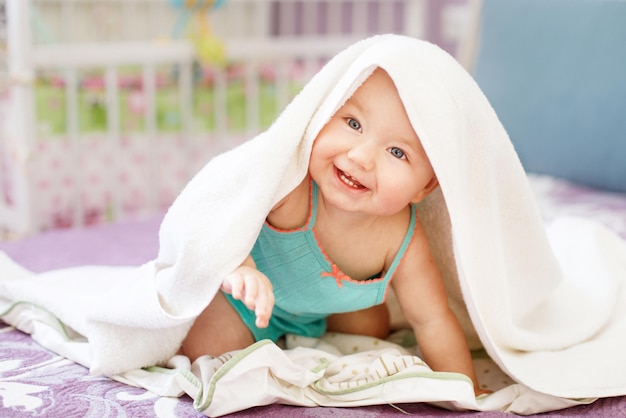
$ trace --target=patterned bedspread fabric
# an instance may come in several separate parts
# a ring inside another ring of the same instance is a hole
[[[144,389],[133,387],[107,378],[90,376],[86,369],[41,347],[31,337],[0,322],[0,417],[42,416],[47,417],[181,417],[200,416],[189,397],[171,398],[158,396]],[[54,231],[21,241],[0,243],[0,249],[31,270],[38,271],[83,264],[116,264],[137,265],[154,257],[157,243],[156,236],[160,218],[77,230]],[[547,221],[557,217],[572,215],[597,219],[626,239],[626,196],[602,192],[574,185],[551,178],[532,176],[531,182],[541,209]],[[406,413],[437,417],[450,415],[461,416],[466,414],[450,412],[432,405],[415,403],[396,405],[381,405],[353,408],[306,408],[281,405],[258,407],[236,413],[231,416],[263,417],[270,416],[301,417],[324,416],[350,417],[375,416],[402,416]],[[606,417],[623,417],[626,412],[626,396],[601,399],[593,403],[554,413],[549,416],[565,416],[572,415]],[[502,416],[498,412],[468,412],[467,416],[491,417]]]

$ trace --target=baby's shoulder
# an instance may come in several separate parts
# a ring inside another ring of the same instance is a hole
[[[387,218],[382,230],[387,231],[384,235],[388,251],[388,259],[390,262],[394,260],[396,254],[401,251],[404,252],[414,239],[416,234],[422,235],[423,231],[419,224],[419,220],[412,207],[407,207],[406,209],[394,215]]]
[[[309,187],[309,181],[305,180],[278,202],[271,210],[267,217],[267,221],[275,227],[286,230],[299,228],[305,224],[309,214],[309,198],[310,194]]]

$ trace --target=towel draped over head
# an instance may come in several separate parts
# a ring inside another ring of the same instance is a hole
[[[623,243],[604,232],[582,226],[553,228],[548,236],[521,165],[501,123],[475,81],[450,55],[431,43],[396,35],[380,35],[360,41],[338,54],[323,67],[284,110],[271,127],[248,142],[211,160],[186,186],[166,214],[159,233],[160,249],[156,260],[112,278],[110,273],[97,296],[85,300],[79,283],[67,298],[83,299],[81,303],[37,300],[90,341],[93,371],[114,374],[162,362],[174,354],[192,322],[218,291],[222,278],[240,264],[249,253],[271,207],[300,183],[306,174],[311,146],[318,132],[342,104],[377,67],[384,69],[394,82],[410,120],[434,168],[440,187],[421,203],[419,214],[450,293],[451,302],[471,342],[481,343],[500,367],[514,378],[539,391],[563,397],[609,396],[626,392],[626,366],[581,366],[581,359],[616,358],[626,352],[626,321],[616,319],[625,299],[622,286],[625,275]],[[590,234],[604,243],[602,249],[591,244]],[[25,297],[23,293],[5,288],[1,292]],[[572,248],[577,241],[585,241],[588,248]],[[571,238],[575,228],[581,235],[583,239]],[[555,243],[561,243],[564,250],[554,250]],[[85,310],[78,317],[75,309]]]
[[[304,179],[312,142],[329,118],[377,67],[384,69],[394,81],[410,120],[430,160],[441,187],[423,202],[420,214],[451,295],[451,303],[474,344],[478,335],[483,345],[504,370],[535,388],[565,396],[592,396],[599,391],[556,378],[549,353],[568,352],[568,348],[585,342],[604,328],[615,314],[621,270],[601,268],[606,273],[584,283],[566,275],[553,251],[523,169],[503,126],[473,78],[449,55],[433,44],[397,35],[383,35],[366,39],[337,54],[304,88],[267,131],[238,148],[213,160],[192,180],[174,204],[162,225],[159,263],[167,267],[157,272],[158,290],[165,311],[176,317],[192,317],[207,303],[223,275],[235,268],[249,252],[270,208]],[[585,270],[607,264],[600,255]],[[568,361],[557,361],[565,369]],[[626,388],[626,377],[619,384]]]

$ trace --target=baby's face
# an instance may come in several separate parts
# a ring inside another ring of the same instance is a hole
[[[318,184],[327,201],[341,209],[377,215],[388,215],[399,212],[411,202],[417,202],[427,195],[437,184],[434,172],[417,135],[413,129],[393,82],[384,70],[378,68],[357,90],[336,113],[318,135],[313,145],[309,170],[312,177]]]

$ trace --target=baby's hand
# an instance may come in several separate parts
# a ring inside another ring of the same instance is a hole
[[[233,298],[240,300],[250,309],[255,311],[256,317],[256,326],[260,328],[264,328],[268,326],[274,303],[274,297],[271,283],[265,275],[253,267],[242,265],[235,270],[225,278],[221,286],[224,291],[231,294]]]

